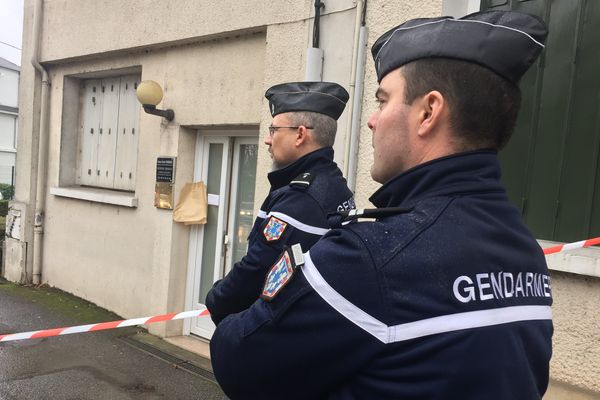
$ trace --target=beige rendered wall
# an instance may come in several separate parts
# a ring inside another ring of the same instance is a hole
[[[551,400],[574,399],[595,399],[600,398],[600,314],[597,309],[600,302],[600,278],[573,274],[564,272],[551,271],[554,306],[553,304],[553,316],[555,329],[553,343],[553,356],[551,364],[551,377],[553,382],[546,398]]]
[[[228,0],[216,2],[208,0],[183,0],[159,2],[153,2],[150,8],[146,0],[89,2],[82,2],[70,0],[44,1],[44,31],[51,33],[43,36],[41,57],[43,61],[55,62],[95,55],[129,52],[133,48],[149,48],[188,43],[197,40],[228,35],[232,32],[263,30],[267,26],[267,50],[263,80],[263,90],[276,83],[304,79],[305,50],[312,42],[312,18],[314,14],[314,2],[290,0],[267,1],[259,0]],[[323,79],[337,82],[348,89],[350,82],[351,56],[354,28],[355,2],[351,0],[328,0],[322,13],[320,46],[325,52]],[[257,173],[256,203],[260,204],[268,191],[266,173],[270,171],[270,161],[265,147],[259,145],[261,149]],[[336,161],[343,167],[347,119],[346,112],[339,120],[338,136],[335,143]],[[261,98],[261,136],[270,122],[270,116]],[[205,102],[213,112],[217,104],[205,97]],[[171,107],[166,98],[164,107]],[[76,20],[78,24],[64,24]]]
[[[275,23],[280,24],[304,19],[309,16],[312,2],[291,0],[266,1],[260,0],[179,0],[163,1],[129,0],[80,1],[74,0],[45,0],[44,5],[44,34],[42,44],[42,61],[53,61],[118,51],[128,52],[132,49],[139,48],[168,46],[175,43],[186,43],[248,29],[255,30]],[[32,4],[33,0],[27,0],[26,4]]]
[[[142,66],[142,79],[154,79],[165,88],[164,106],[176,110],[175,122],[164,126],[160,118],[140,112],[140,128],[136,190],[138,208],[130,208],[47,195],[45,239],[43,281],[62,288],[128,317],[183,310],[189,228],[172,223],[172,211],[156,209],[153,204],[156,156],[178,156],[176,192],[192,178],[194,147],[196,131],[182,126],[258,124],[262,92],[262,75],[265,50],[265,34],[252,34],[236,38],[136,53],[126,57],[116,56],[100,60],[54,65],[49,69],[52,81],[48,187],[58,187],[60,151],[67,151],[65,144],[61,147],[61,117],[65,111],[63,107],[63,76],[137,66]]]
[[[553,355],[551,362],[551,380],[549,390],[544,398],[550,400],[590,400],[600,398],[600,315],[598,308],[600,297],[600,248],[581,248],[562,253],[553,254],[546,257],[551,272],[553,295],[553,320],[554,324]],[[540,241],[543,248],[557,245],[557,243]]]
[[[386,0],[369,0],[367,12],[368,42],[368,52],[366,62],[360,136],[355,193],[358,207],[373,207],[368,199],[380,186],[370,178],[370,169],[373,159],[371,132],[367,125],[368,119],[376,108],[375,95],[378,85],[370,50],[374,42],[385,32],[409,19],[420,17],[429,17],[440,16],[442,9],[442,0],[413,1],[407,0],[390,1]]]
[[[266,39],[268,45],[266,49],[263,89],[266,89],[275,84],[288,81],[298,81],[303,80],[305,57],[305,51],[297,51],[306,47],[306,32],[309,24],[303,21],[295,23],[269,26]],[[259,113],[261,120],[259,138],[259,149],[256,174],[255,207],[255,215],[271,187],[267,179],[267,175],[271,170],[271,160],[267,148],[263,143],[264,137],[268,131],[267,127],[271,124],[272,119],[265,99],[261,99]]]

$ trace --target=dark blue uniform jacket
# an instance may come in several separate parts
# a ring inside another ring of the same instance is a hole
[[[374,399],[529,400],[541,398],[547,387],[552,333],[550,281],[543,251],[524,225],[519,212],[509,201],[500,180],[500,170],[496,152],[478,151],[450,156],[417,166],[386,183],[370,200],[378,207],[399,206],[415,207],[411,211],[372,222],[357,222],[332,230],[305,255],[305,263],[271,302],[257,301],[246,311],[224,319],[215,332],[210,345],[214,374],[225,392],[233,399]]]
[[[247,309],[259,296],[264,283],[266,274],[286,245],[300,243],[303,249],[308,250],[324,234],[328,231],[327,215],[333,212],[355,207],[353,197],[341,172],[333,160],[334,151],[330,146],[307,154],[292,164],[282,169],[269,173],[268,178],[271,184],[271,190],[261,207],[250,234],[247,254],[232,269],[222,280],[216,282],[207,295],[206,304],[213,320],[217,324],[227,315]]]

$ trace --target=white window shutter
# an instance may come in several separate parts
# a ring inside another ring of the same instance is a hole
[[[117,142],[117,133],[119,113],[120,78],[112,79],[103,79],[101,83],[101,90],[103,94],[103,98],[102,111],[98,136],[98,163],[95,171],[98,179],[98,186],[109,188],[114,188],[114,178],[115,158]]]
[[[139,78],[135,75],[121,77],[119,114],[118,123],[118,132],[116,156],[114,188],[124,190],[135,191],[137,161],[139,128],[139,112],[140,106],[135,94]]]
[[[79,165],[80,165],[78,177],[80,185],[96,186],[98,181],[97,168],[96,170],[98,155],[98,141],[102,103],[101,80],[88,80],[84,82],[83,93],[83,99],[80,128],[81,130],[79,153]]]

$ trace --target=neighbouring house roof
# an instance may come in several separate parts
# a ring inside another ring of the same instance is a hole
[[[18,113],[18,108],[14,107],[7,106],[3,105],[0,104],[0,113],[4,112],[17,113]]]
[[[20,72],[20,67],[17,65],[1,57],[0,58],[0,67]]]

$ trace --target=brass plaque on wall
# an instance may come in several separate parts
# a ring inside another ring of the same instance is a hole
[[[161,209],[173,209],[174,198],[173,193],[173,183],[167,182],[156,182],[155,187],[155,193],[154,206]]]

